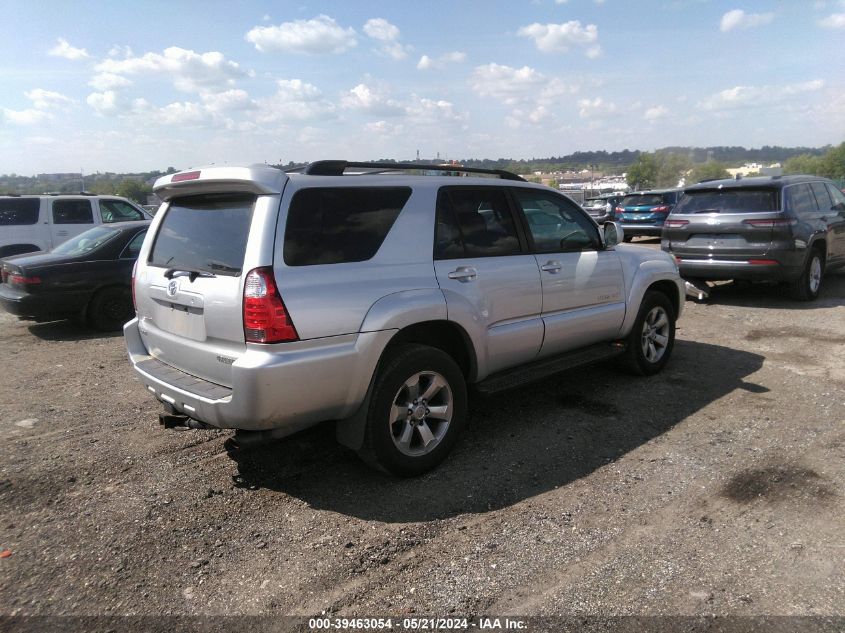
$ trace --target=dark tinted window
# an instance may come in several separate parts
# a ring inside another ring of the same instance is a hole
[[[597,248],[600,243],[597,229],[594,223],[589,219],[573,204],[566,199],[539,191],[523,189],[514,189],[515,195],[523,210],[533,239],[535,252],[557,252],[578,251]]]
[[[818,204],[819,209],[824,210],[832,209],[831,208],[833,204],[824,182],[814,182],[809,184]]]
[[[90,200],[54,200],[52,212],[54,224],[93,224],[93,214]]]
[[[241,194],[220,194],[179,198],[172,201],[158,230],[149,260],[152,265],[170,269],[208,272],[216,274],[237,276],[241,273],[254,205],[255,197]]]
[[[666,202],[663,195],[657,194],[646,194],[642,195],[633,195],[624,197],[621,203],[621,206],[656,206],[666,204]]]
[[[785,189],[785,193],[787,202],[787,208],[797,214],[813,213],[817,211],[818,207],[814,196],[808,184],[801,184],[788,187]]]
[[[140,251],[144,239],[148,231],[144,230],[138,233],[126,246],[121,254],[121,258],[131,258],[133,259],[137,257]]]
[[[843,205],[845,208],[845,193],[834,187],[833,185],[827,184],[827,188],[830,195],[833,201],[833,205]]]
[[[31,198],[0,198],[0,226],[19,225],[30,225],[38,223],[40,200]]]
[[[73,237],[54,248],[51,252],[59,254],[71,255],[76,256],[88,253],[98,249],[105,244],[118,236],[119,232],[114,229],[109,227],[97,226],[81,233],[77,236]]]
[[[140,211],[131,205],[123,201],[117,200],[100,200],[99,204],[103,223],[109,223],[125,221],[142,220],[147,219]]]
[[[750,189],[688,190],[678,203],[673,210],[672,214],[721,213],[771,212],[778,210],[777,191],[773,189]]]
[[[411,194],[411,188],[387,187],[382,188],[350,187],[346,188],[309,188],[298,191],[293,197],[288,215],[284,244],[284,261],[290,266],[298,266],[366,261],[375,255]]]
[[[451,188],[441,191],[438,198],[437,229],[435,239],[435,257],[441,259],[456,257],[477,257],[510,255],[520,252],[520,246],[505,191],[501,189],[471,188]]]

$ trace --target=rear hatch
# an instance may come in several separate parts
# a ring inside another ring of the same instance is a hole
[[[232,364],[246,351],[243,305],[244,277],[254,268],[271,265],[279,195],[265,190],[274,189],[280,192],[286,177],[281,174],[277,187],[252,186],[212,175],[225,168],[210,168],[185,186],[165,184],[161,187],[169,203],[157,216],[140,255],[134,283],[140,334],[149,354],[172,367],[223,386],[231,387]]]
[[[687,190],[664,225],[662,237],[663,248],[678,256],[695,258],[722,258],[728,260],[741,260],[766,254],[771,247],[773,239],[789,238],[790,221],[780,210],[778,191],[773,188],[715,188]]]
[[[662,194],[646,194],[627,195],[621,200],[619,205],[616,210],[616,218],[621,221],[627,223],[652,223],[656,220],[663,220],[670,211],[671,206],[664,198]]]

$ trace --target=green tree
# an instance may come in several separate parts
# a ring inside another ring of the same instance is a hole
[[[831,149],[824,154],[820,159],[821,167],[820,174],[826,177],[834,179],[841,179],[845,178],[845,141],[838,146]]]
[[[658,170],[655,187],[676,187],[680,181],[690,169],[691,165],[689,159],[684,155],[667,152],[657,152]]]
[[[636,160],[627,171],[626,179],[629,186],[635,190],[641,190],[653,188],[657,186],[659,166],[655,153],[643,152]]]
[[[820,175],[823,167],[823,158],[807,154],[802,154],[786,160],[783,166],[783,170],[785,174],[797,174]]]
[[[141,204],[146,204],[147,195],[152,192],[152,188],[139,180],[125,179],[117,186],[117,195],[133,200]]]
[[[709,162],[694,166],[687,179],[686,184],[694,184],[706,180],[729,178],[730,176],[723,164],[716,161],[707,161]]]

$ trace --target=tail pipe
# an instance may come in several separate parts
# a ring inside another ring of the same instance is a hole
[[[710,290],[705,282],[700,282],[704,285],[699,285],[689,281],[685,281],[685,289],[686,295],[700,301],[709,298]]]

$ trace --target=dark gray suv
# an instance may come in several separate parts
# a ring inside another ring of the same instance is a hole
[[[682,277],[689,280],[715,280],[736,279],[781,281],[789,284],[794,298],[803,301],[813,300],[818,296],[823,274],[828,270],[845,265],[845,195],[829,180],[813,176],[782,176],[710,181],[687,188],[664,225],[661,248],[676,257]]]

